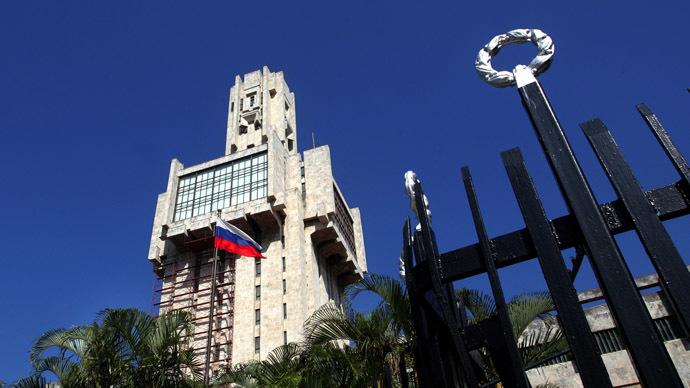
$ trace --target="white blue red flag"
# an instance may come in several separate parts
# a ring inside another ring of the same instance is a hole
[[[242,256],[264,258],[261,254],[262,247],[258,244],[245,233],[238,228],[228,223],[217,217],[216,223],[214,247],[225,250],[231,253],[235,253]]]

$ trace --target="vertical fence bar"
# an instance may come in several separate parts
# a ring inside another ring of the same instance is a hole
[[[479,386],[467,350],[461,335],[458,319],[457,306],[451,305],[455,300],[453,293],[448,294],[449,288],[443,285],[441,279],[439,253],[427,213],[427,206],[423,198],[424,194],[421,185],[418,180],[414,186],[414,198],[421,228],[420,232],[415,234],[415,244],[421,246],[427,256],[426,260],[432,282],[432,289],[441,310],[450,339],[450,343],[438,344],[452,349],[455,357],[449,360],[451,366],[457,366],[457,360],[462,371],[453,371],[452,376],[455,381],[452,386],[473,387]]]
[[[430,330],[429,343],[427,347],[427,353],[436,359],[437,363],[433,366],[434,370],[431,376],[434,381],[433,386],[460,388],[463,377],[457,375],[463,372],[457,367],[456,362],[459,356],[453,347],[452,328],[453,324],[445,313],[443,308],[446,304],[443,295],[436,292],[435,282],[440,283],[440,276],[432,269],[436,262],[432,253],[435,243],[433,232],[425,233],[421,230],[415,232],[413,240],[414,253],[417,260],[417,265],[427,269],[427,274],[433,289],[422,291],[419,300],[423,307],[424,317]],[[447,344],[451,343],[450,350]]]
[[[690,332],[690,275],[681,256],[645,194],[642,188],[609,131],[601,120],[595,119],[580,125],[583,130],[615,189],[634,223],[636,231],[656,270],[660,280],[659,284],[670,301],[671,307],[682,325],[686,335]]]
[[[442,361],[439,357],[438,352],[430,352],[433,341],[427,319],[420,301],[413,272],[412,237],[409,216],[406,220],[403,231],[403,243],[402,256],[406,273],[405,280],[408,292],[417,339],[413,349],[416,360],[424,360],[415,364],[419,380],[421,386],[426,387],[430,387],[435,386],[433,376],[440,376],[439,368]]]
[[[562,129],[541,87],[528,69],[521,74],[515,72],[521,98],[570,211],[578,222],[589,251],[591,263],[612,314],[622,332],[642,384],[647,387],[660,386],[675,387],[683,384],[664,346],[653,333],[655,329],[650,316],[619,250],[599,210],[598,204],[580,168]]]
[[[503,152],[501,156],[532,241],[535,247],[543,274],[558,312],[559,324],[568,341],[584,387],[611,387],[612,384],[602,359],[599,355],[598,349],[584,313],[580,305],[576,291],[573,285],[538,195],[519,149],[514,149]]]
[[[647,124],[670,159],[676,169],[687,184],[690,184],[690,167],[683,156],[675,145],[666,131],[654,113],[643,103],[635,106],[645,120]]]
[[[507,355],[491,354],[492,358],[496,364],[501,380],[506,387],[530,387],[529,383],[523,370],[516,342],[506,306],[504,295],[490,246],[471,176],[468,167],[462,167],[462,175],[465,187],[481,249],[486,271],[488,275],[498,314],[502,333],[502,339],[506,346]],[[498,361],[503,360],[505,356],[505,365]]]

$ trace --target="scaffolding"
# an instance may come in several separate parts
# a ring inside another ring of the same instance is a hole
[[[213,278],[214,249],[212,236],[185,242],[181,252],[171,259],[165,258],[160,266],[155,269],[154,287],[150,311],[152,315],[157,316],[162,312],[183,310],[190,313],[194,331],[188,335],[188,344],[202,367],[207,363],[207,345],[211,348],[208,354],[210,369],[215,370],[230,366],[232,361],[232,347],[234,312],[235,270],[235,255],[220,250],[216,259],[215,280]],[[211,294],[215,282],[214,307],[211,309]]]

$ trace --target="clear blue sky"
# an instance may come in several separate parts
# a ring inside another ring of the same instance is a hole
[[[370,272],[395,274],[404,218],[411,213],[401,177],[408,168],[417,171],[430,201],[441,252],[477,242],[460,178],[460,167],[470,165],[490,237],[524,227],[498,153],[520,146],[552,219],[566,213],[515,89],[490,88],[474,74],[474,57],[493,36],[515,28],[539,28],[553,37],[557,48],[552,68],[540,78],[601,203],[615,197],[577,125],[598,116],[609,126],[646,190],[678,180],[633,106],[645,101],[658,115],[679,147],[690,157],[688,49],[689,1],[649,2],[572,1],[568,2],[443,2],[375,1],[321,2],[139,1],[99,2],[13,1],[0,4],[0,110],[2,185],[0,192],[1,281],[0,380],[10,382],[29,373],[28,351],[34,338],[49,329],[92,322],[97,310],[131,306],[149,310],[153,278],[147,254],[157,194],[165,190],[170,160],[176,157],[188,166],[223,155],[228,93],[235,76],[268,66],[274,71],[283,71],[296,97],[299,150],[310,148],[312,132],[318,145],[330,144],[335,175],[350,205],[361,207]],[[532,263],[501,272],[509,296],[524,290],[545,289],[542,275]],[[628,234],[619,238],[636,277],[653,271],[635,238]],[[503,70],[530,61],[536,51],[532,45],[506,47],[493,62]],[[683,255],[690,254],[687,236],[688,219],[670,223]],[[580,289],[595,287],[587,267],[576,285]],[[463,286],[485,287],[485,278],[468,280]]]

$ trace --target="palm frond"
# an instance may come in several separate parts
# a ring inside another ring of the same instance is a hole
[[[555,307],[548,291],[539,291],[537,292],[527,292],[516,295],[507,305],[508,312],[514,331],[515,338],[518,338],[527,328],[530,323],[536,319],[542,319],[548,317]]]
[[[214,387],[221,387],[230,384],[244,388],[256,388],[260,387],[258,378],[261,376],[261,362],[251,361],[250,362],[237,364],[232,368],[225,371],[221,376],[217,378],[213,384]]]
[[[347,311],[330,303],[321,306],[308,318],[304,325],[305,342],[310,345],[317,344],[321,344],[333,341],[348,341],[354,337],[359,337],[357,329],[353,323],[361,314],[354,311]]]
[[[455,291],[458,302],[462,300],[466,309],[470,312],[473,318],[476,322],[486,319],[495,314],[496,310],[495,302],[492,297],[478,290],[463,288]]]
[[[404,333],[407,340],[413,342],[415,337],[415,331],[412,317],[412,313],[408,295],[406,290],[400,282],[393,278],[385,275],[371,274],[360,281],[347,287],[345,294],[348,307],[352,307],[353,300],[362,292],[368,291],[377,294],[392,312],[396,328]]]
[[[39,360],[34,366],[34,370],[36,374],[41,374],[47,371],[51,372],[57,376],[59,380],[68,373],[74,368],[80,365],[70,359],[56,356],[52,356]]]
[[[39,337],[36,338],[30,350],[30,358],[33,363],[39,360],[47,349],[53,347],[57,347],[63,350],[66,342],[67,334],[64,328],[50,330],[44,333]]]
[[[12,383],[8,388],[44,388],[47,384],[45,378],[39,375],[33,375],[28,377],[22,378]]]

